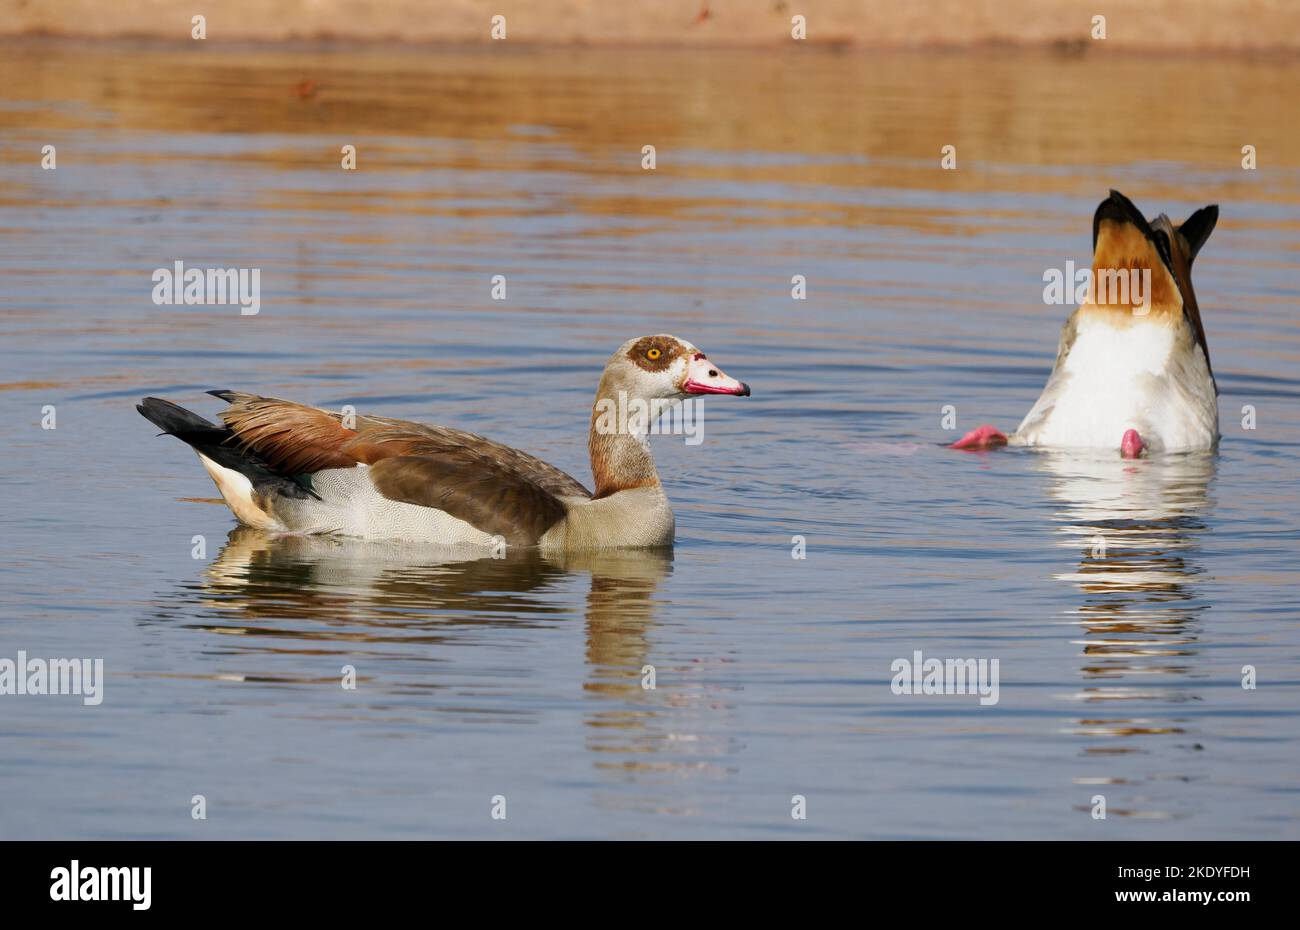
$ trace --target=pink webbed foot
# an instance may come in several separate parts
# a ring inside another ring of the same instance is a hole
[[[1008,436],[987,423],[969,432],[957,441],[951,444],[948,448],[966,450],[980,450],[996,448],[1008,444]]]
[[[1134,429],[1129,429],[1123,435],[1120,449],[1122,457],[1128,459],[1134,459],[1139,457],[1145,447],[1139,433]]]

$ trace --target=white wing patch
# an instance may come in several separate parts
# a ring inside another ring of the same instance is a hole
[[[259,507],[255,502],[251,483],[247,477],[231,469],[223,467],[201,453],[196,453],[205,469],[212,478],[222,496],[239,521],[247,525],[270,531],[282,531],[286,529],[281,522]]]
[[[370,478],[368,465],[360,464],[352,468],[325,469],[311,475],[312,489],[319,499],[298,499],[278,501],[275,506],[290,531],[300,533],[333,533],[370,539],[407,540],[447,545],[466,544],[490,546],[495,542],[493,536],[441,510],[388,499],[378,492]]]

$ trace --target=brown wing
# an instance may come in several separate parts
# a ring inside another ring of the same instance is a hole
[[[209,391],[232,405],[220,414],[220,418],[231,431],[241,450],[254,452],[276,470],[291,475],[309,474],[323,469],[353,467],[360,461],[342,450],[358,436],[357,430],[343,428],[341,415],[299,404],[233,391]]]
[[[370,467],[370,478],[381,494],[388,499],[438,509],[467,522],[483,532],[503,537],[508,545],[535,545],[543,534],[566,515],[566,508],[558,497],[498,463],[473,454],[467,450],[421,452],[417,445],[410,454],[384,458]]]
[[[1196,211],[1175,230],[1166,216],[1160,216],[1154,226],[1165,230],[1171,241],[1171,264],[1183,301],[1185,314],[1202,349],[1213,381],[1213,374],[1205,331],[1190,278],[1193,261],[1218,221],[1218,205],[1210,205]]]
[[[358,455],[381,457],[389,446],[409,442],[419,442],[423,454],[436,454],[462,449],[474,450],[497,467],[509,471],[557,496],[591,497],[591,493],[576,479],[548,463],[520,450],[494,442],[476,434],[458,430],[381,417],[358,417],[359,434],[354,446]]]
[[[1213,375],[1208,347],[1197,301],[1190,278],[1191,262],[1184,239],[1178,233],[1167,216],[1162,214],[1151,224],[1156,231],[1164,233],[1169,242],[1170,267],[1181,297],[1184,315],[1198,343],[1202,348],[1212,379]]]
[[[590,497],[590,492],[569,475],[528,454],[466,432],[387,418],[356,416],[354,428],[344,426],[342,414],[272,398],[224,391],[211,392],[232,404],[220,416],[242,448],[250,449],[274,468],[293,475],[366,464],[375,487],[388,499],[440,509],[490,534],[500,534],[511,544],[531,544],[567,512],[560,496]]]

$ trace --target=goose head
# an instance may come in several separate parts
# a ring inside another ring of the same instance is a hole
[[[727,375],[694,345],[672,335],[660,334],[627,340],[610,358],[601,381],[600,396],[612,396],[624,390],[628,397],[646,400],[680,400],[694,395],[715,394],[749,396],[751,392],[746,384]]]
[[[660,334],[628,340],[612,355],[600,379],[593,411],[588,443],[597,500],[621,491],[660,486],[646,437],[663,412],[678,409],[683,401],[697,395],[711,394],[750,395],[749,386],[725,374],[695,346],[672,335]]]

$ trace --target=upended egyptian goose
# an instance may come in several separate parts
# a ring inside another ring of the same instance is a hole
[[[567,474],[526,453],[463,431],[387,418],[344,414],[275,399],[230,391],[209,392],[229,402],[220,426],[168,401],[148,397],[136,408],[159,428],[191,445],[239,522],[270,531],[309,534],[331,533],[377,539],[408,539],[448,545],[537,546],[545,550],[660,547],[673,543],[675,520],[651,456],[646,436],[657,414],[694,394],[750,395],[748,386],[724,374],[692,345],[668,334],[629,340],[609,359],[599,382],[588,441],[595,493]],[[610,414],[615,410],[655,410],[655,417]]]
[[[1212,449],[1218,441],[1217,387],[1211,368],[1207,343],[1190,277],[1192,262],[1218,222],[1218,206],[1200,208],[1176,228],[1163,213],[1150,223],[1127,198],[1113,189],[1094,214],[1092,284],[1088,300],[1080,305],[1064,324],[1054,368],[1038,401],[1009,438],[991,426],[981,426],[953,444],[953,448],[980,449],[1006,444],[1066,448],[1117,449],[1124,458],[1136,458],[1145,452],[1177,452]],[[1128,281],[1149,271],[1150,287],[1141,301],[1115,277],[1117,271]],[[1097,282],[1112,282],[1103,295]]]

